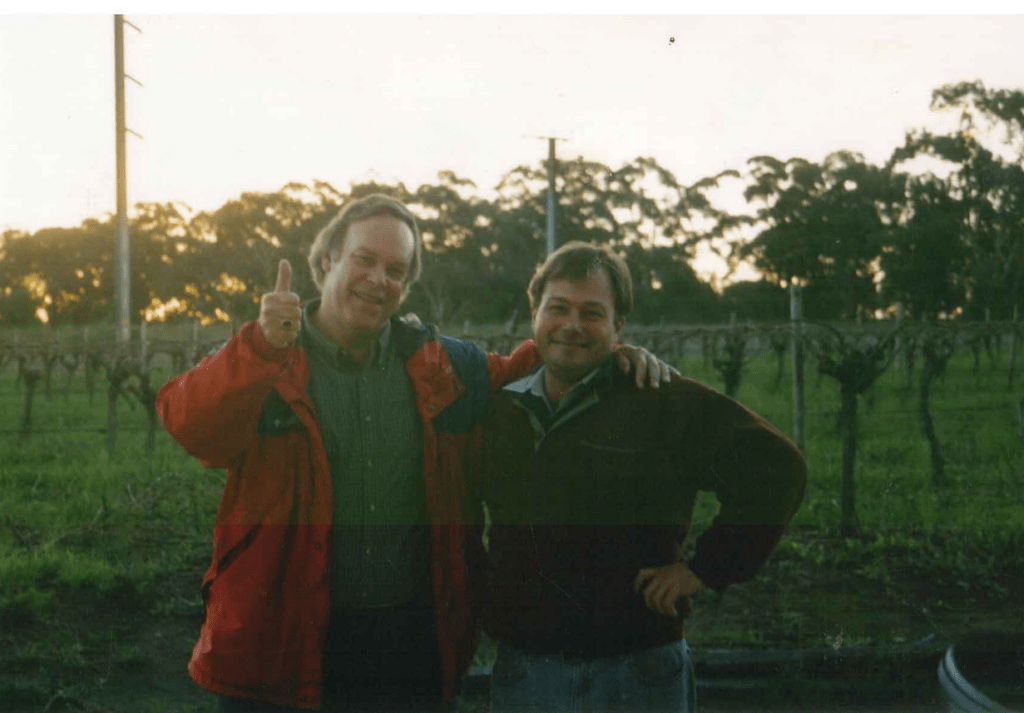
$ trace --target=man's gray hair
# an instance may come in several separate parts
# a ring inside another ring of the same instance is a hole
[[[308,260],[314,282],[318,289],[322,288],[325,275],[321,262],[322,255],[340,253],[349,228],[353,223],[370,218],[385,215],[395,217],[408,225],[414,235],[414,252],[404,283],[406,290],[417,280],[421,272],[422,254],[422,241],[415,217],[402,202],[388,195],[377,193],[350,201],[339,212],[317,235],[310,248]]]

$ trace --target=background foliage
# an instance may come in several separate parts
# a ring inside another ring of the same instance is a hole
[[[744,166],[684,186],[652,157],[639,157],[615,167],[581,157],[558,163],[557,241],[577,239],[609,245],[630,261],[636,283],[636,322],[715,322],[736,311],[741,318],[786,318],[784,287],[794,283],[804,286],[806,318],[823,320],[875,316],[903,303],[909,317],[1010,318],[1024,291],[1024,90],[987,89],[980,81],[938,87],[933,94],[932,109],[961,112],[959,130],[946,136],[913,129],[883,166],[872,165],[856,152],[837,150],[817,163],[798,157],[754,156]],[[540,163],[508,170],[488,198],[469,180],[442,169],[435,183],[415,187],[360,182],[343,191],[321,181],[287,184],[275,193],[246,192],[213,211],[195,213],[178,202],[136,204],[130,215],[132,310],[136,317],[159,321],[196,316],[205,321],[254,318],[260,295],[272,286],[279,257],[301,266],[313,237],[348,198],[382,190],[406,202],[420,219],[427,254],[423,277],[409,297],[407,308],[436,323],[503,321],[528,309],[523,289],[545,249],[547,171]],[[113,311],[112,216],[68,228],[45,228],[32,234],[8,229],[0,239],[0,324],[86,324],[107,319]],[[759,283],[738,282],[721,289],[697,275],[692,266],[700,249],[719,254],[733,271],[745,263],[763,276]],[[308,271],[298,268],[293,285],[304,298],[316,296]]]

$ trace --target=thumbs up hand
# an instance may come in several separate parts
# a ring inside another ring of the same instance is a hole
[[[289,347],[295,343],[301,322],[301,310],[299,296],[290,291],[292,270],[288,260],[282,259],[279,264],[276,285],[274,291],[263,295],[258,323],[265,339],[274,346],[280,348]]]

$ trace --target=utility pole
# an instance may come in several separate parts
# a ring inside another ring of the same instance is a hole
[[[555,230],[556,194],[555,190],[556,162],[555,144],[557,140],[567,140],[559,137],[540,137],[535,137],[548,140],[548,159],[547,163],[548,183],[547,206],[547,254],[549,255],[556,249]]]
[[[124,44],[123,27],[126,23],[141,33],[140,29],[124,19],[122,15],[114,14],[115,72],[115,148],[116,170],[116,208],[114,252],[116,295],[116,314],[115,319],[117,340],[126,344],[130,338],[131,315],[130,310],[130,252],[127,217],[126,157],[125,137],[128,130],[125,123],[124,78],[128,78],[141,86],[139,82],[124,72]]]

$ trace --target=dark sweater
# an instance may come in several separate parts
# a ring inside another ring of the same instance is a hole
[[[478,495],[486,502],[491,518],[486,574],[480,593],[485,628],[490,636],[536,653],[562,652],[593,659],[665,644],[682,636],[682,618],[690,607],[683,601],[678,619],[650,612],[632,586],[638,570],[677,562],[698,490],[714,491],[722,506],[717,518],[698,540],[690,567],[709,587],[717,589],[751,578],[765,561],[802,499],[806,475],[805,463],[795,446],[769,423],[726,396],[693,380],[677,379],[657,390],[638,390],[616,370],[595,383],[596,402],[567,419],[555,419],[553,428],[532,416],[523,401],[534,397],[515,392],[515,383],[495,395],[484,425]]]

